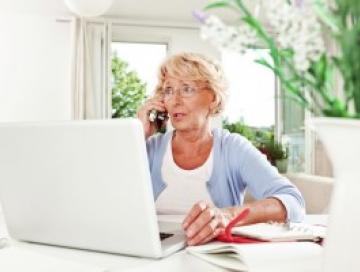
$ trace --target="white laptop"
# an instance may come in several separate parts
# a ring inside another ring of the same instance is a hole
[[[0,124],[0,198],[9,233],[14,238],[19,240],[120,254],[157,258],[163,257],[179,250],[185,246],[185,237],[179,224],[165,222],[158,224],[155,207],[142,124],[136,119],[48,122],[32,123],[12,123]]]

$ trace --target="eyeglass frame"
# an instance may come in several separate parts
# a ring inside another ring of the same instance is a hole
[[[164,99],[164,100],[168,100],[174,97],[175,95],[175,90],[177,94],[178,95],[182,98],[189,98],[193,97],[198,93],[203,90],[207,89],[209,87],[205,86],[198,87],[196,88],[191,86],[187,84],[184,84],[180,87],[174,88],[170,86],[168,86],[162,89],[160,92]],[[190,88],[192,91],[190,95],[184,95],[184,91],[182,91],[186,88]],[[172,88],[172,90],[171,94],[166,94],[165,90],[168,88]]]

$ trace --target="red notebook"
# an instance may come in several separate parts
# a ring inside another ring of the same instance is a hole
[[[326,235],[326,226],[316,225],[312,225],[301,223],[275,223],[277,222],[260,223],[244,226],[236,227],[236,224],[248,216],[250,209],[248,208],[244,210],[226,226],[225,231],[215,238],[217,240],[222,242],[237,243],[250,243],[273,242],[309,241],[317,242],[321,242]]]
[[[245,209],[227,225],[224,232],[217,236],[216,239],[217,241],[233,243],[257,243],[266,242],[260,240],[241,236],[232,234],[232,228],[240,221],[247,217],[250,211],[249,207],[248,209]]]

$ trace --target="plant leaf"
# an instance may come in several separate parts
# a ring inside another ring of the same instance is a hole
[[[205,6],[204,10],[214,9],[217,8],[222,8],[230,6],[229,1],[224,0],[222,1],[216,1]]]
[[[329,9],[327,8],[322,0],[315,0],[314,3],[314,9],[317,14],[319,17],[325,24],[326,25],[331,28],[332,32],[333,32],[336,34],[340,33],[341,25],[333,15]]]

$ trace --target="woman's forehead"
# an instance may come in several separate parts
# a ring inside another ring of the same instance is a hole
[[[205,81],[200,80],[196,80],[183,78],[172,77],[170,76],[166,76],[164,80],[164,84],[167,85],[178,85],[182,84],[195,85],[201,84]]]

